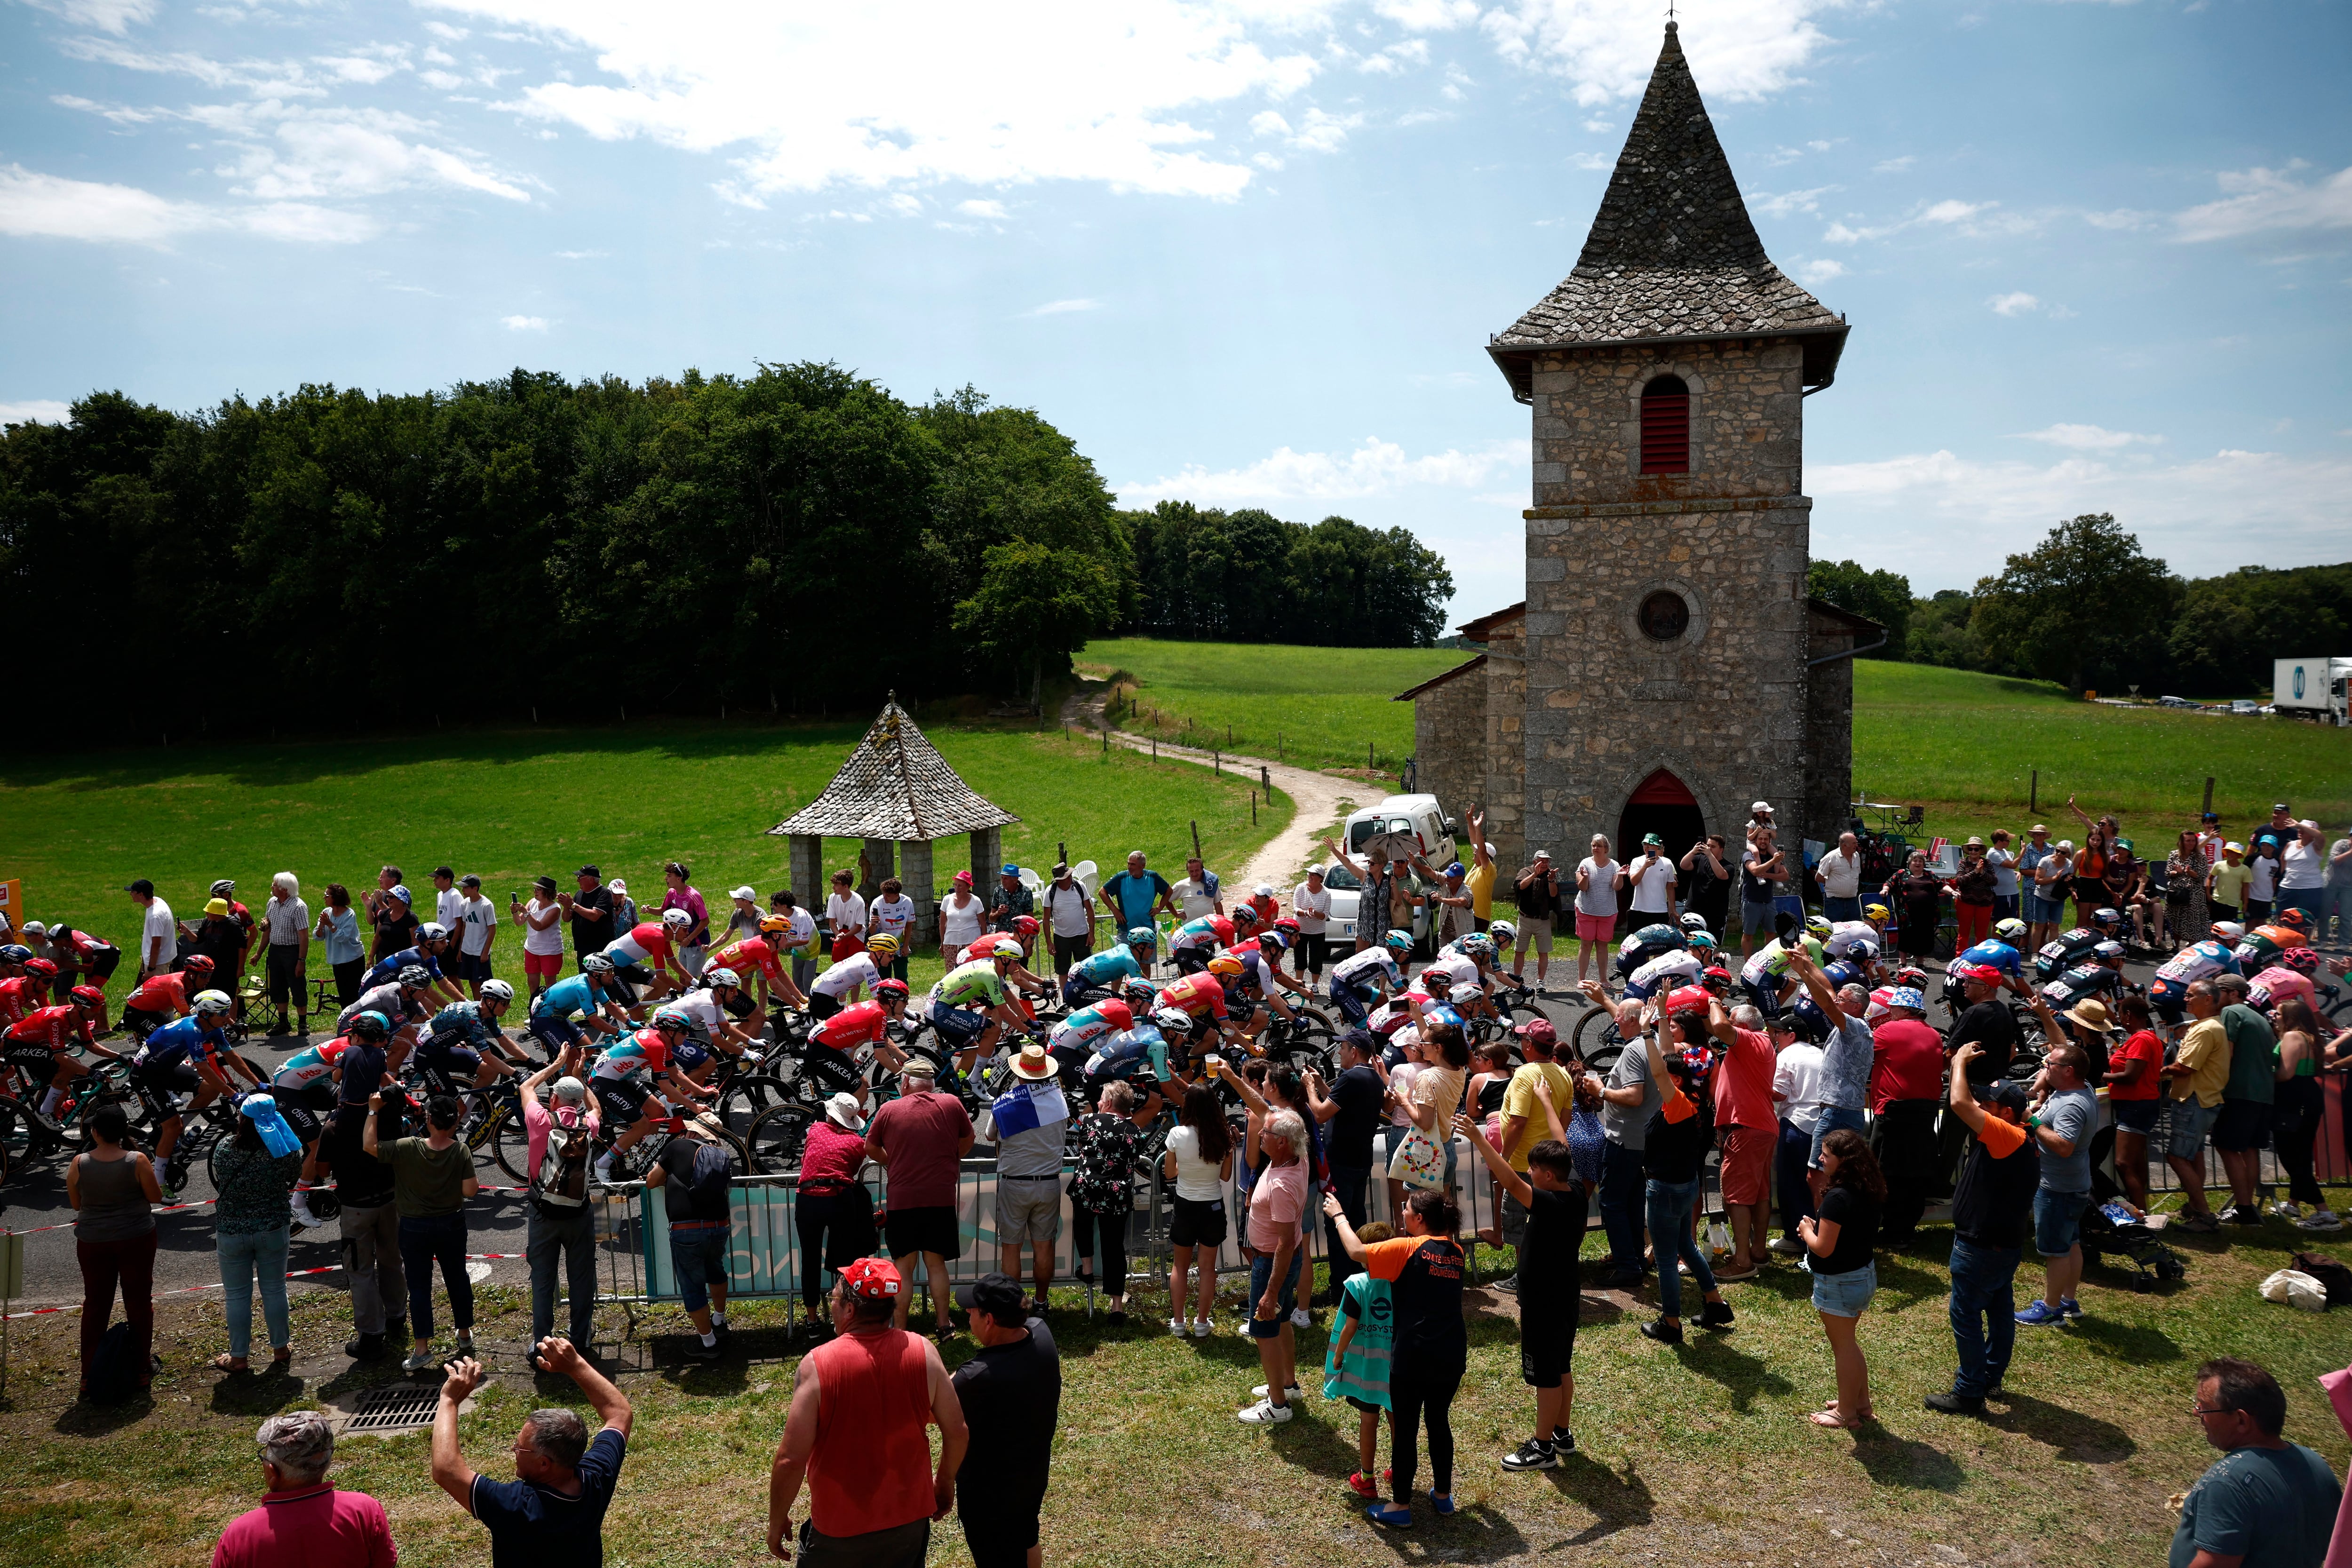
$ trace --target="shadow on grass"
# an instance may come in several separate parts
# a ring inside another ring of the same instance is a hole
[[[271,1415],[299,1402],[316,1402],[307,1381],[300,1377],[259,1368],[248,1375],[225,1374],[214,1385],[208,1408],[215,1415],[249,1416]]]
[[[1874,1420],[1856,1430],[1853,1456],[1875,1485],[1946,1493],[1957,1492],[1966,1477],[1959,1464],[1943,1451],[1923,1441],[1894,1436]]]
[[[2114,1464],[2132,1457],[2137,1450],[2137,1443],[2123,1428],[2092,1415],[2010,1392],[1995,1396],[2005,1411],[1988,1405],[1982,1419],[1995,1429],[2022,1435],[2053,1448],[2060,1459],[2086,1464]]]
[[[2161,1330],[2149,1325],[2122,1323],[2106,1317],[2085,1317],[2075,1321],[2065,1330],[2068,1337],[2086,1346],[2094,1354],[2136,1365],[2177,1361],[2184,1354],[2176,1342]]]
[[[1723,1335],[1695,1331],[1693,1336],[1675,1349],[1676,1358],[1684,1366],[1718,1383],[1727,1390],[1735,1409],[1746,1414],[1759,1394],[1780,1395],[1793,1392],[1793,1386],[1784,1376],[1768,1368],[1762,1360],[1740,1352]]]
[[[1343,1480],[1356,1470],[1359,1460],[1353,1407],[1342,1404],[1327,1406],[1333,1418],[1328,1422],[1309,1417],[1304,1398],[1291,1401],[1298,1415],[1284,1425],[1266,1428],[1274,1451],[1284,1461],[1318,1476]]]
[[[1948,1273],[1917,1266],[1899,1255],[1881,1254],[1877,1259],[1878,1290],[1870,1302],[1872,1310],[1889,1313],[1898,1312],[1926,1301],[1943,1302],[1950,1293]]]
[[[54,1423],[54,1430],[63,1436],[90,1437],[103,1436],[142,1421],[155,1411],[157,1405],[151,1390],[142,1389],[128,1399],[111,1403],[100,1403],[84,1398],[68,1407]]]
[[[1654,1512],[1654,1497],[1630,1459],[1621,1473],[1581,1453],[1565,1456],[1558,1468],[1544,1473],[1558,1492],[1593,1511],[1596,1520],[1580,1532],[1541,1549],[1548,1553],[1566,1547],[1590,1545],[1624,1529],[1650,1524]]]

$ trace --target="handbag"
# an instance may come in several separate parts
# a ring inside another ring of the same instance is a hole
[[[1444,1186],[1445,1154],[1428,1132],[1415,1125],[1408,1125],[1390,1153],[1387,1176],[1416,1189],[1433,1190]]]

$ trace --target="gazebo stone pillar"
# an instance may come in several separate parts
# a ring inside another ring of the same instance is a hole
[[[821,918],[828,890],[823,862],[823,837],[816,835],[793,834],[788,837],[788,874],[790,885],[800,906]]]
[[[995,887],[1003,861],[1002,829],[996,826],[970,833],[971,862],[976,891],[985,900]]]
[[[869,903],[877,896],[881,881],[895,875],[895,842],[886,838],[863,839],[858,891]]]
[[[905,840],[899,844],[900,871],[903,895],[912,900],[915,907],[909,931],[909,945],[936,944],[936,893],[932,843],[925,840]]]

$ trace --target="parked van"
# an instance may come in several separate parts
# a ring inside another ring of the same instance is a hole
[[[1458,823],[1445,816],[1435,796],[1426,794],[1391,795],[1375,805],[1357,811],[1346,820],[1340,842],[1360,863],[1368,848],[1377,847],[1388,849],[1393,860],[1405,851],[1420,854],[1432,870],[1441,874],[1457,857]],[[1360,881],[1348,868],[1333,862],[1326,867],[1325,879],[1333,901],[1328,925],[1331,942],[1341,954],[1352,950],[1357,935]],[[1427,954],[1433,928],[1426,907],[1416,910],[1412,929],[1417,954]],[[1419,892],[1428,892],[1430,884],[1409,868],[1403,873]]]

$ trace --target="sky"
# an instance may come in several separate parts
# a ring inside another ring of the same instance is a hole
[[[108,388],[182,410],[320,383],[410,392],[526,369],[632,378],[833,360],[917,401],[968,384],[1066,430],[1127,506],[1168,499],[1410,528],[1450,562],[1461,619],[1521,597],[1529,424],[1483,347],[1572,268],[1660,45],[1664,6],[1600,0],[898,0],[888,6],[752,0],[0,1],[0,419],[61,418],[73,397]],[[2105,510],[2184,574],[2352,559],[2352,5],[2326,0],[1687,0],[1680,37],[1769,254],[1853,326],[1835,384],[1805,403],[1813,553],[1906,573],[1918,593],[1968,585],[2066,516]]]

